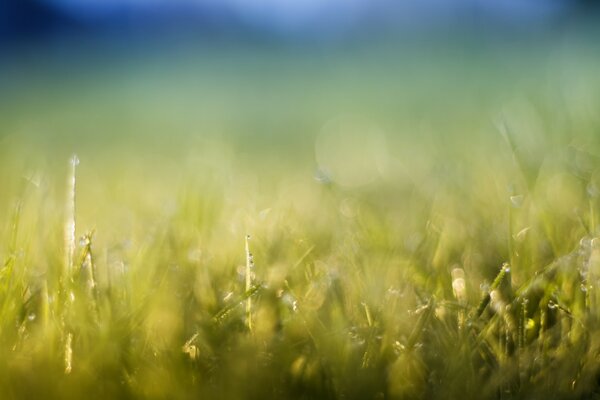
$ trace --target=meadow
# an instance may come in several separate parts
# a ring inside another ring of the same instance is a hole
[[[23,52],[3,65],[0,118],[0,398],[297,399],[600,398],[600,237],[600,79],[594,46],[566,41],[532,49],[440,47],[432,50],[383,48],[368,51],[352,49],[322,52],[199,48],[193,57],[168,52],[106,61],[101,53],[67,63],[59,50]]]

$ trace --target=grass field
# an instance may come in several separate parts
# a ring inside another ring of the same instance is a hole
[[[297,398],[301,399],[600,398],[600,246],[600,79],[597,56],[588,47],[565,44],[528,51],[477,52],[450,48],[436,54],[379,52],[299,55],[221,50],[180,62],[149,57],[135,63],[91,61],[68,65],[51,53],[40,61],[26,53],[3,66],[5,90],[0,103],[0,391],[2,398],[138,398],[161,399]]]

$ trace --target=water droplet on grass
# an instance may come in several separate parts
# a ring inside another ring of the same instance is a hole
[[[522,195],[512,195],[514,196],[510,196],[510,199],[512,206],[518,208],[522,206],[524,200],[524,196]]]

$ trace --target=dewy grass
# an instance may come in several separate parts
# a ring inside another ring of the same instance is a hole
[[[600,262],[598,239],[587,237],[588,230],[575,230],[565,238],[573,243],[573,250],[543,265],[538,259],[547,234],[521,206],[506,225],[518,232],[507,257],[521,266],[517,272],[505,262],[487,286],[484,281],[489,274],[478,270],[465,247],[458,263],[452,254],[466,244],[475,249],[484,242],[451,243],[451,235],[465,235],[457,225],[440,224],[411,249],[389,252],[395,234],[372,214],[367,198],[354,197],[362,212],[360,221],[343,216],[335,225],[314,223],[299,234],[297,230],[306,214],[280,207],[282,214],[271,223],[258,213],[258,221],[244,221],[258,236],[251,252],[249,235],[245,237],[245,261],[236,247],[210,247],[229,235],[213,220],[214,236],[188,229],[191,215],[173,216],[149,236],[137,236],[130,255],[105,248],[104,259],[96,257],[98,243],[91,231],[75,241],[75,217],[83,203],[75,204],[75,163],[71,162],[69,171],[64,250],[66,256],[64,275],[56,281],[51,268],[43,274],[35,273],[21,252],[27,251],[15,232],[30,215],[26,207],[14,214],[7,231],[10,243],[2,270],[2,353],[9,363],[1,371],[11,378],[0,383],[14,397],[47,394],[51,397],[78,397],[92,390],[115,398],[220,396],[226,398],[261,396],[277,398],[362,398],[366,396],[447,398],[461,393],[470,398],[526,398],[538,393],[576,398],[595,394],[598,349],[592,336],[599,331],[595,290]],[[324,219],[319,210],[338,201],[336,192],[322,192],[317,188],[304,190],[320,199],[311,212]],[[255,280],[254,252],[270,265],[261,270],[261,283]],[[21,384],[31,373],[42,377],[38,388]],[[198,234],[206,245],[184,251],[181,246],[193,245]],[[440,269],[447,261],[447,268],[424,273],[432,259]],[[226,384],[231,378],[238,382],[238,390]],[[482,285],[484,296],[477,301],[478,286]],[[429,212],[422,225],[433,224]],[[85,191],[85,183],[78,183],[78,190]],[[334,232],[340,239],[326,236]]]
[[[63,334],[64,348],[64,370],[66,374],[70,374],[72,370],[73,358],[73,334],[71,331],[72,321],[70,321],[75,295],[73,291],[73,281],[72,281],[74,266],[75,249],[76,227],[76,171],[79,160],[75,154],[70,159],[67,184],[64,235],[64,251],[65,257],[64,266],[61,279],[62,285],[60,296],[60,301],[64,303],[64,312],[60,316]]]
[[[372,181],[359,187],[338,183],[335,172],[315,163],[314,144],[322,119],[330,115],[329,102],[347,106],[358,98],[366,108],[374,99],[372,91],[336,91],[335,81],[270,83],[277,93],[299,92],[311,101],[288,126],[309,132],[286,141],[253,134],[269,127],[288,128],[279,119],[263,124],[256,117],[264,110],[257,105],[241,116],[222,108],[228,119],[197,131],[242,128],[245,135],[189,137],[136,137],[101,144],[77,138],[67,145],[33,146],[44,138],[3,140],[0,150],[0,260],[0,391],[2,399],[139,399],[376,399],[522,399],[539,398],[590,399],[600,397],[600,247],[597,217],[600,161],[598,76],[588,73],[585,87],[537,88],[508,105],[505,117],[512,128],[509,142],[503,141],[488,121],[508,95],[477,93],[479,101],[461,109],[416,107],[397,117],[401,106],[420,99],[415,88],[403,88],[364,117],[380,123],[387,145],[368,154],[379,157]],[[360,165],[365,150],[345,142],[326,150],[339,170],[346,162]],[[68,129],[63,115],[52,108],[46,113],[21,112],[42,126]],[[138,103],[147,129],[154,121],[161,129],[166,125],[147,101]],[[32,169],[41,171],[38,184],[23,186],[22,178]],[[65,162],[74,145],[83,163]],[[239,91],[235,80],[221,103]],[[452,92],[458,104],[464,100],[462,88]],[[99,118],[93,128],[111,130]],[[8,131],[22,125],[14,122],[1,125]],[[397,104],[396,95],[409,96]]]
[[[71,275],[73,271],[73,262],[75,253],[76,231],[76,171],[79,160],[77,156],[73,155],[70,160],[69,167],[67,182],[65,216],[64,238],[65,246],[64,250],[65,256],[65,263],[64,276],[68,279]]]
[[[489,303],[491,298],[491,294],[501,285],[507,275],[510,271],[509,264],[504,264],[500,269],[498,274],[493,281],[489,289],[490,290],[486,290],[481,301],[480,302],[475,311],[475,317],[480,317]]]
[[[246,267],[245,272],[245,291],[248,292],[251,290],[253,284],[254,264],[253,256],[250,250],[249,243],[250,235],[246,235],[245,240]],[[252,296],[248,296],[246,300],[246,323],[249,331],[252,331]]]

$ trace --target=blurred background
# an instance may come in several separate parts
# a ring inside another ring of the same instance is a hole
[[[32,130],[61,134],[121,135],[126,132],[167,130],[171,133],[228,130],[224,125],[239,123],[245,130],[281,135],[281,131],[315,131],[305,124],[321,124],[340,113],[391,114],[407,110],[402,98],[407,96],[415,107],[453,107],[460,103],[457,98],[473,89],[477,91],[504,79],[514,82],[532,72],[526,80],[580,55],[593,56],[597,31],[598,2],[591,0],[458,0],[454,1],[328,0],[7,0],[0,3],[0,104],[2,136]]]
[[[167,33],[201,37],[208,40],[223,39],[246,42],[289,39],[323,41],[338,39],[347,40],[352,37],[387,34],[416,29],[427,31],[444,28],[467,30],[481,34],[483,29],[489,33],[495,29],[506,34],[508,27],[552,29],[597,12],[597,2],[592,0],[508,0],[504,1],[460,0],[449,2],[438,0],[415,1],[365,0],[292,0],[288,1],[264,0],[182,0],[175,1],[157,0],[35,0],[13,1],[9,0],[2,3],[2,38],[5,43],[27,39],[54,39],[58,37],[79,36],[94,37],[118,35],[120,40],[142,39],[149,40]]]
[[[345,129],[359,131],[357,144],[374,128],[384,140],[419,141],[459,135],[482,137],[495,130],[493,121],[511,109],[544,114],[544,109],[592,110],[596,107],[598,2],[590,0],[409,0],[405,1],[377,0],[8,0],[0,3],[0,139],[5,156],[43,163],[66,159],[71,152],[110,153],[133,146],[145,157],[172,151],[171,160],[208,142],[225,144],[237,159],[269,160],[278,162],[299,161],[326,174],[330,168],[318,159],[336,157],[345,165],[356,163],[352,155],[322,156],[316,138],[324,134],[338,118],[343,118]],[[330,147],[338,149],[337,141],[352,142],[344,132]],[[391,150],[401,148],[388,143]]]

